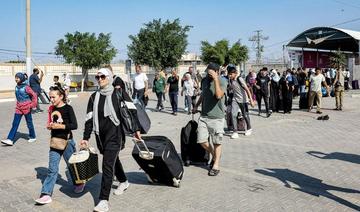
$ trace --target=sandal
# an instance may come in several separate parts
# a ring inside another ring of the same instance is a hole
[[[214,163],[214,160],[212,160],[209,165],[210,169],[212,169],[214,165],[215,161]]]
[[[211,169],[208,173],[209,176],[217,176],[219,174],[220,170],[216,169]]]

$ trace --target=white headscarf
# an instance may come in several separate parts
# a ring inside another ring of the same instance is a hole
[[[270,75],[273,81],[275,82],[279,82],[280,81],[280,77],[277,72],[276,69],[272,69],[271,74],[272,75]]]
[[[113,125],[117,126],[121,123],[120,122],[114,109],[112,99],[112,94],[114,90],[114,87],[112,86],[113,80],[112,74],[110,70],[106,68],[102,68],[98,71],[98,75],[100,73],[106,76],[109,81],[108,85],[102,88],[100,86],[100,89],[96,92],[93,107],[93,122],[95,134],[99,135],[99,122],[98,111],[98,107],[100,96],[101,95],[107,96],[106,97],[104,107],[104,117],[108,117],[109,115],[110,120],[115,124]]]

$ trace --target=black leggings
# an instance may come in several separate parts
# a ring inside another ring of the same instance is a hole
[[[104,150],[103,154],[102,173],[101,189],[99,199],[102,200],[109,200],[109,197],[113,181],[113,179],[114,173],[116,177],[121,183],[126,181],[127,179],[125,174],[121,163],[118,156],[120,150]]]
[[[258,105],[259,113],[261,112],[261,100],[264,99],[266,111],[266,113],[269,113],[269,100],[268,93],[260,92],[259,91],[256,95]]]

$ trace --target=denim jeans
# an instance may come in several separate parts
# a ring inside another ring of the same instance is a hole
[[[70,139],[69,141],[68,139],[68,144],[65,150],[58,150],[50,148],[49,155],[49,163],[47,176],[43,183],[41,194],[52,195],[55,184],[58,176],[60,159],[62,155],[64,159],[67,165],[68,165],[68,161],[71,156],[76,150],[76,145],[74,140]],[[73,180],[70,175],[69,177],[67,174],[68,182],[72,181],[73,186],[75,184]]]
[[[144,99],[144,95],[145,89],[139,89],[141,90],[134,89],[134,92],[132,96],[133,99],[137,99],[141,104],[144,108],[145,106],[145,104],[143,100]]]
[[[178,108],[178,91],[174,91],[176,92],[169,92],[169,97],[172,108],[172,110],[174,113],[177,112]]]
[[[157,99],[158,99],[156,108],[159,109],[159,108],[163,109],[164,107],[162,101],[163,96],[163,92],[158,92],[156,93]]]
[[[234,100],[233,100],[231,104],[232,112],[231,110],[232,115],[232,119],[233,127],[234,132],[236,132],[238,128],[238,114],[239,110],[240,110],[243,117],[246,123],[246,130],[250,130],[251,129],[251,125],[250,120],[248,109],[248,104],[246,103],[239,103]]]
[[[13,141],[15,144],[15,141],[14,140],[23,114],[16,114],[15,112],[13,121],[12,126],[12,127],[8,135],[7,139],[9,139]],[[32,119],[32,114],[30,113],[24,115],[26,120],[27,126],[29,130],[29,138],[36,138],[35,131]]]

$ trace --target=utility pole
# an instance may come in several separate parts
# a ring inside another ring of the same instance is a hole
[[[250,40],[248,41],[253,41],[256,46],[255,45],[256,55],[256,64],[258,64],[258,66],[261,62],[261,54],[263,51],[264,46],[261,43],[262,40],[268,40],[269,37],[268,36],[264,36],[261,34],[262,30],[255,30],[256,34],[248,39]]]
[[[32,70],[31,57],[31,39],[30,22],[30,0],[26,0],[26,71],[28,76],[30,76],[32,73],[31,68]]]
[[[239,65],[239,69],[240,75],[243,74],[245,74],[245,61],[243,61],[238,64]],[[241,46],[241,39],[240,37],[236,43]]]

